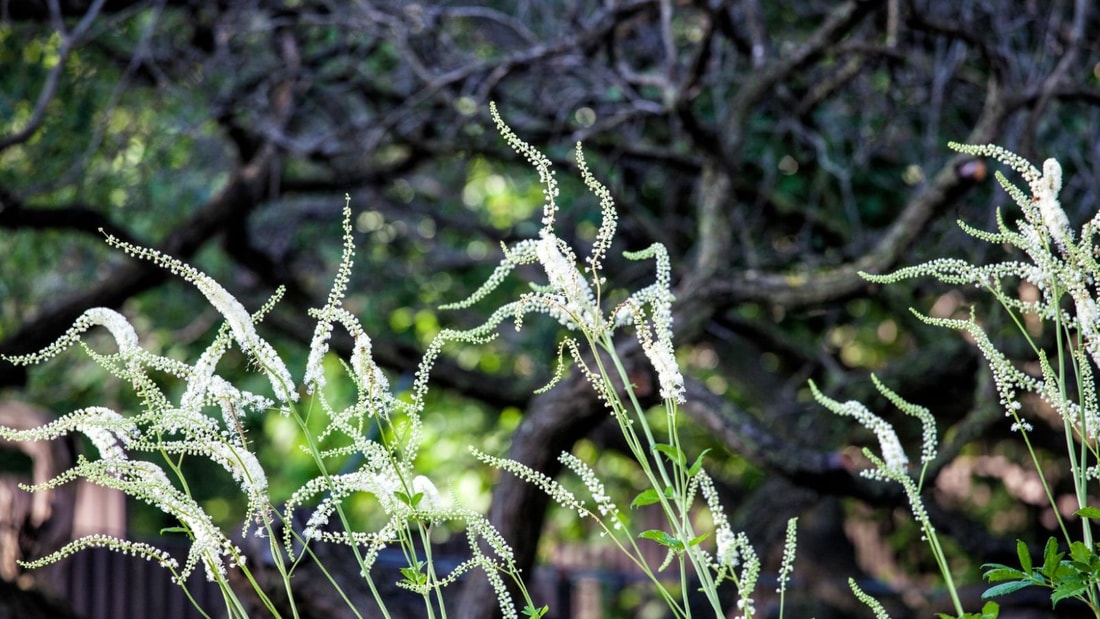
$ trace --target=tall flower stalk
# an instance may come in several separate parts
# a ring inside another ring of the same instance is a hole
[[[934,317],[913,311],[924,323],[959,330],[969,336],[988,362],[1002,409],[1025,445],[1059,527],[1063,543],[1053,538],[1047,543],[1040,562],[1034,562],[1024,541],[1018,542],[1019,568],[995,564],[984,565],[986,578],[994,584],[983,597],[990,598],[1031,586],[1050,588],[1052,603],[1071,598],[1079,599],[1100,618],[1100,559],[1091,521],[1100,519],[1100,508],[1089,504],[1089,490],[1100,476],[1100,406],[1093,368],[1100,363],[1100,316],[1097,312],[1100,276],[1096,242],[1100,229],[1100,213],[1075,232],[1059,202],[1063,170],[1056,159],[1047,159],[1040,170],[1025,159],[996,145],[967,145],[952,143],[951,148],[973,156],[992,158],[1008,166],[1026,181],[1026,191],[996,172],[997,181],[1014,200],[1022,216],[1011,222],[1000,209],[996,213],[997,231],[982,231],[960,221],[959,226],[974,239],[1012,249],[1024,258],[977,266],[960,259],[941,258],[884,275],[863,273],[867,280],[885,285],[916,277],[930,277],[951,285],[975,286],[991,294],[1007,313],[1033,353],[1040,371],[1032,372],[997,348],[973,308],[968,318]],[[1065,454],[1073,483],[1079,531],[1074,536],[1028,434],[1034,429],[1025,415],[1024,399],[1031,394],[1058,414],[1065,441]],[[980,616],[963,614],[933,528],[919,503],[919,485],[890,461],[891,448],[883,441],[883,460],[866,451],[876,466],[876,474],[902,484],[949,587],[959,617],[996,617],[996,604],[987,605]],[[1028,316],[1052,327],[1053,342],[1040,342],[1024,322]],[[841,415],[863,408],[857,403],[838,404],[815,392],[819,400]],[[1038,292],[1036,297],[1014,294],[1024,284]],[[879,384],[880,389],[904,411],[907,405]],[[861,421],[879,434],[885,423]],[[1058,547],[1068,547],[1069,559]]]
[[[290,576],[305,558],[318,558],[311,547],[318,543],[347,545],[376,604],[377,612],[356,607],[322,563],[317,566],[354,616],[391,616],[371,568],[385,547],[397,547],[408,561],[396,584],[421,595],[426,617],[447,617],[444,590],[472,568],[486,571],[505,617],[520,616],[504,579],[517,583],[524,611],[536,609],[515,566],[511,549],[482,515],[445,499],[429,478],[415,473],[414,462],[421,446],[424,393],[434,353],[427,355],[419,368],[418,387],[409,401],[394,396],[384,372],[372,359],[371,341],[355,317],[342,306],[354,257],[350,206],[344,204],[344,254],[325,306],[309,312],[317,322],[302,382],[298,385],[273,345],[261,337],[258,325],[280,294],[254,315],[211,277],[171,257],[109,237],[108,243],[139,259],[150,260],[191,283],[226,320],[215,338],[192,365],[142,349],[135,329],[123,315],[106,307],[87,310],[59,340],[38,353],[5,358],[19,365],[41,363],[78,343],[101,366],[130,384],[141,399],[141,410],[129,416],[99,405],[74,411],[40,428],[22,430],[0,427],[0,437],[12,441],[46,440],[78,431],[89,437],[99,457],[79,457],[75,466],[49,481],[25,489],[39,492],[82,478],[148,503],[176,521],[192,543],[183,566],[155,546],[102,535],[85,536],[26,566],[39,568],[88,547],[103,547],[144,557],[170,570],[180,586],[198,568],[221,589],[227,616],[242,619],[250,618],[247,605],[230,583],[229,571],[238,570],[270,617],[298,616],[298,592]],[[206,459],[223,467],[239,486],[247,506],[240,535],[267,539],[266,551],[285,591],[286,605],[277,605],[247,565],[245,553],[231,532],[219,528],[194,497],[183,464],[187,459]],[[281,506],[269,495],[268,478],[244,429],[246,416],[276,413],[292,418],[302,431],[303,449],[313,457],[317,473]],[[323,367],[332,333],[339,326],[353,338],[352,354],[343,361],[344,377],[355,387],[356,400],[343,408],[330,403],[321,389],[330,378]],[[443,574],[432,559],[429,527],[442,521],[457,522],[470,540],[471,557]],[[243,391],[218,374],[218,362],[235,345],[268,380],[271,394]],[[362,493],[372,495],[387,520],[374,531],[359,530],[345,511],[345,500]],[[100,326],[112,334],[117,352],[96,352],[81,340],[83,333]],[[176,400],[149,374],[154,372],[175,376],[186,385]],[[308,420],[324,415],[324,430],[314,435]],[[360,463],[355,470],[337,474],[334,467],[352,461]],[[309,512],[303,527],[294,526],[298,511]],[[211,609],[198,608],[202,616],[211,617]]]
[[[577,370],[584,375],[617,423],[628,448],[649,486],[633,500],[631,508],[657,504],[668,528],[638,532],[631,530],[627,512],[610,503],[589,465],[566,453],[562,462],[582,479],[596,507],[590,507],[559,484],[517,462],[500,459],[475,450],[477,457],[539,486],[562,505],[597,523],[601,530],[648,578],[675,617],[693,616],[686,597],[696,589],[703,593],[715,617],[727,616],[716,591],[723,580],[733,580],[739,592],[738,617],[755,616],[753,596],[761,565],[744,533],[732,534],[712,483],[703,468],[703,453],[691,460],[679,434],[679,406],[685,401],[684,379],[678,367],[673,342],[671,268],[665,247],[658,243],[623,256],[631,260],[653,260],[656,279],[606,311],[603,306],[605,279],[602,266],[615,234],[617,216],[609,190],[590,173],[580,143],[576,149],[577,166],[587,188],[599,199],[602,217],[593,245],[583,262],[554,229],[559,189],[548,158],[515,135],[492,106],[492,117],[505,140],[538,170],[544,197],[542,226],[537,237],[504,248],[504,259],[484,284],[467,298],[442,309],[468,308],[480,302],[520,265],[539,265],[546,282],[531,282],[531,291],[497,309],[486,322],[464,331],[443,331],[440,339],[493,337],[502,323],[511,319],[519,330],[528,313],[548,314],[569,331],[559,350],[567,351]],[[658,437],[616,347],[616,333],[628,325],[656,374],[665,422],[665,436]],[[713,553],[704,542],[712,533],[696,530],[697,497],[701,492],[715,524]],[[639,545],[643,539],[660,545],[668,552],[664,565],[649,566]],[[659,573],[674,563],[677,574],[672,580]],[[547,390],[564,375],[560,366]]]
[[[594,522],[649,580],[674,617],[692,617],[691,595],[701,590],[714,617],[728,617],[717,592],[722,581],[732,581],[737,589],[736,617],[755,617],[754,592],[762,566],[745,534],[732,531],[700,452],[691,457],[678,432],[685,389],[673,344],[671,268],[666,250],[660,243],[624,255],[627,259],[654,263],[654,281],[607,309],[603,265],[615,235],[617,218],[610,192],[590,172],[579,143],[575,152],[582,180],[599,201],[602,218],[593,246],[583,260],[555,231],[558,188],[549,159],[515,135],[492,106],[491,115],[502,137],[537,169],[545,199],[539,236],[507,247],[495,272],[469,297],[445,308],[466,308],[480,302],[520,265],[538,265],[546,279],[493,311],[482,324],[466,329],[443,329],[428,346],[407,396],[398,397],[372,355],[372,340],[344,303],[355,254],[348,203],[343,212],[343,255],[325,305],[308,313],[317,322],[300,382],[258,326],[282,293],[252,314],[213,278],[170,256],[108,236],[107,243],[134,257],[155,263],[190,283],[225,319],[215,338],[192,364],[146,351],[126,316],[106,308],[89,309],[62,338],[38,353],[6,358],[20,366],[41,363],[78,343],[96,363],[131,385],[140,399],[140,409],[128,415],[101,406],[77,410],[32,431],[0,427],[0,438],[17,441],[50,439],[74,432],[86,434],[98,452],[52,480],[26,489],[43,490],[80,478],[121,491],[166,513],[192,541],[183,566],[154,546],[106,536],[87,536],[28,566],[48,565],[86,547],[105,547],[142,556],[170,570],[180,585],[198,568],[222,590],[226,616],[244,619],[251,613],[228,577],[238,572],[270,617],[297,616],[302,594],[291,577],[306,559],[312,560],[354,616],[391,616],[372,570],[385,547],[397,548],[405,559],[395,584],[421,596],[425,618],[447,617],[446,590],[471,569],[485,572],[504,617],[541,617],[549,611],[531,599],[507,543],[482,515],[456,504],[414,467],[425,436],[421,418],[434,361],[449,343],[480,344],[492,339],[506,320],[519,329],[529,313],[548,314],[568,331],[558,350],[559,364],[548,390],[563,376],[566,352],[606,406],[649,485],[628,507],[615,504],[591,464],[568,452],[561,455],[562,464],[581,479],[588,497],[584,500],[541,473],[472,448],[478,458],[538,485],[561,505]],[[280,505],[270,494],[268,476],[245,429],[248,415],[281,414],[296,424],[317,472]],[[193,496],[184,462],[195,458],[222,466],[237,484],[247,504],[238,535],[221,529]],[[619,354],[617,335],[630,327],[657,379],[664,430],[657,432]],[[318,558],[315,545],[346,545],[377,608],[360,609]],[[457,523],[469,539],[470,557],[445,572],[433,559],[430,529],[443,521]],[[251,535],[262,538],[283,592],[272,597],[249,567],[238,538]],[[268,381],[264,392],[243,391],[222,375],[218,365],[235,346]],[[383,517],[379,527],[363,531],[346,512],[348,499],[370,494]],[[632,529],[631,509],[657,505],[666,526],[645,532]],[[332,372],[330,341],[337,328],[349,336],[353,345],[339,372]],[[113,336],[117,352],[98,352],[82,341],[85,331],[103,327]],[[347,381],[356,394],[346,406],[328,400],[324,386],[332,380]],[[784,592],[794,555],[795,531],[791,521],[779,591]],[[650,565],[643,547],[654,542],[668,553],[662,565]],[[175,376],[185,387],[176,397],[150,374]],[[714,528],[700,532],[699,512],[708,511]],[[200,608],[204,617],[222,613]]]

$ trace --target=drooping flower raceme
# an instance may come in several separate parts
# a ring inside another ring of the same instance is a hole
[[[656,265],[657,281],[631,295],[614,313],[616,324],[633,324],[637,331],[639,340],[647,357],[657,373],[662,398],[682,403],[684,399],[684,379],[675,358],[675,351],[673,343],[671,303],[674,299],[670,291],[671,283],[671,269],[666,247],[656,242],[644,251],[624,253],[625,257],[632,260],[654,259]]]
[[[441,309],[458,309],[472,306],[501,284],[508,274],[521,265],[538,264],[547,276],[547,284],[531,284],[533,291],[500,308],[483,325],[462,332],[468,336],[491,337],[494,329],[507,317],[515,320],[518,329],[525,314],[532,312],[548,314],[568,329],[582,332],[594,342],[609,337],[617,326],[633,325],[644,352],[657,373],[662,398],[682,403],[684,395],[683,378],[676,362],[673,344],[671,302],[671,270],[666,249],[659,243],[639,252],[624,252],[625,257],[634,260],[654,259],[656,269],[656,282],[635,292],[606,315],[600,306],[603,278],[600,268],[613,238],[617,219],[610,193],[589,171],[579,144],[576,149],[578,165],[586,185],[600,200],[602,219],[592,250],[582,266],[573,250],[554,231],[558,189],[548,159],[537,150],[517,137],[503,121],[493,106],[490,110],[501,134],[513,149],[527,158],[539,172],[545,200],[541,231],[537,239],[524,240],[504,250],[504,259],[482,286],[464,300],[442,306]],[[439,337],[456,337],[459,332],[447,331]]]
[[[324,307],[314,316],[318,319],[311,342],[303,383],[310,392],[325,384],[323,365],[323,358],[329,349],[328,342],[332,334],[333,312],[339,308],[347,289],[354,257],[354,241],[352,236],[350,200],[350,196],[346,196],[343,214],[343,254],[335,278]]]
[[[1085,223],[1076,235],[1058,198],[1064,182],[1062,167],[1055,158],[1045,160],[1040,170],[1021,157],[995,145],[966,145],[951,143],[952,148],[974,156],[995,158],[1017,172],[1027,182],[1027,191],[1016,186],[998,171],[996,180],[1013,199],[1024,217],[1009,223],[998,209],[996,232],[981,231],[959,221],[960,228],[975,238],[993,244],[1017,248],[1028,260],[1008,260],[986,265],[972,265],[960,259],[941,258],[886,274],[861,274],[870,281],[886,284],[919,277],[932,277],[947,284],[979,286],[991,292],[1004,307],[1018,314],[1032,314],[1076,336],[1073,356],[1087,354],[1093,364],[1100,364],[1100,315],[1097,311],[1097,284],[1100,280],[1100,264],[1096,260],[1095,249],[1100,226],[1100,215]],[[1020,394],[1030,392],[1039,395],[1059,413],[1076,435],[1090,442],[1100,438],[1100,409],[1087,394],[1078,401],[1064,396],[1057,372],[1047,370],[1045,355],[1038,359],[1044,373],[1040,378],[1026,373],[995,347],[973,314],[969,320],[916,315],[926,323],[967,331],[988,361],[1006,415],[1013,420],[1013,429],[1025,431],[1031,426],[1020,417]],[[1039,299],[1022,299],[1008,292],[1022,280],[1039,292]],[[1091,373],[1090,363],[1081,356],[1076,366]],[[1072,301],[1073,313],[1066,311],[1065,295]]]
[[[250,354],[268,378],[277,397],[284,402],[297,400],[297,393],[294,389],[294,381],[283,361],[271,345],[258,335],[252,317],[240,302],[214,279],[189,265],[155,250],[133,245],[108,234],[107,243],[134,257],[151,261],[194,285],[226,320],[235,339],[244,352]]]
[[[285,547],[269,541],[272,561],[296,560],[305,549],[299,542],[317,539],[353,546],[366,578],[382,547],[403,543],[408,556],[415,557],[413,529],[426,533],[429,522],[458,521],[466,531],[474,556],[446,574],[400,583],[426,596],[457,580],[466,571],[476,568],[489,573],[506,618],[518,616],[500,571],[518,578],[512,551],[482,515],[449,504],[429,478],[412,473],[420,442],[424,386],[415,389],[411,403],[392,395],[387,377],[373,360],[371,340],[355,317],[342,306],[353,258],[350,208],[344,203],[344,256],[325,305],[309,314],[318,321],[307,362],[304,387],[329,422],[303,449],[314,456],[320,472],[292,495],[283,515],[275,518],[266,472],[251,447],[242,422],[246,414],[275,407],[306,425],[293,404],[299,391],[274,347],[259,335],[256,325],[279,298],[281,291],[253,315],[212,278],[173,258],[108,237],[108,242],[129,254],[152,261],[191,282],[227,320],[194,364],[168,358],[141,348],[135,329],[123,315],[106,307],[87,310],[59,340],[38,353],[8,359],[21,365],[41,362],[80,342],[93,361],[132,385],[144,409],[128,417],[105,407],[88,407],[27,431],[0,427],[0,437],[12,440],[49,440],[77,430],[89,436],[99,458],[79,457],[77,464],[54,479],[27,489],[44,490],[81,478],[149,503],[177,521],[192,540],[184,567],[154,547],[115,538],[92,536],[76,540],[32,566],[46,565],[82,548],[103,547],[138,554],[170,569],[180,584],[199,566],[231,596],[226,571],[243,561],[243,554],[190,494],[185,479],[173,484],[172,475],[183,476],[179,461],[199,457],[223,467],[238,485],[248,501],[243,530],[269,538],[278,519],[284,522]],[[352,349],[344,364],[359,396],[349,406],[334,407],[323,394],[325,360],[334,326],[339,324],[352,337]],[[240,389],[219,374],[218,365],[235,342],[269,380],[275,399]],[[566,246],[546,243],[540,253],[554,279],[555,294],[584,300],[584,279],[567,269],[574,259]],[[355,493],[370,493],[389,518],[379,529],[367,533],[349,527],[340,504]],[[102,325],[114,339],[118,352],[100,353],[80,341],[82,334]],[[185,384],[178,399],[150,374],[173,376]],[[325,469],[327,458],[357,463],[348,473],[332,474]],[[298,508],[312,508],[304,529],[295,530],[293,514]],[[524,260],[539,261],[534,243],[523,246]],[[425,384],[433,355],[423,361],[417,380]],[[567,309],[571,316],[599,317],[581,307]],[[165,467],[144,459],[150,455],[163,458]],[[476,342],[479,335],[456,335]],[[338,513],[340,525],[330,522]]]
[[[0,438],[8,441],[17,442],[40,440],[52,440],[78,430],[89,438],[102,460],[123,460],[127,458],[125,449],[141,434],[137,424],[113,410],[105,407],[94,406],[71,412],[45,425],[33,429],[17,430],[0,426]]]
[[[78,342],[82,334],[94,326],[101,326],[107,329],[114,339],[121,357],[129,358],[139,346],[139,340],[135,330],[126,317],[112,309],[100,307],[86,310],[60,338],[42,350],[32,354],[4,357],[10,362],[19,365],[27,365],[44,362],[62,352]]]
[[[909,460],[892,426],[887,422],[870,411],[858,401],[849,401],[842,403],[827,397],[819,391],[811,380],[809,385],[815,399],[821,404],[837,415],[853,417],[863,426],[874,433],[879,443],[884,470],[874,469],[863,471],[863,475],[870,478],[885,479],[892,475],[905,475]]]
[[[535,253],[539,263],[544,268],[550,284],[545,288],[548,302],[548,313],[559,322],[570,329],[582,328],[596,333],[602,329],[600,313],[593,292],[586,279],[577,268],[571,251],[563,241],[552,234],[544,234],[535,242]],[[563,250],[570,256],[568,260]]]

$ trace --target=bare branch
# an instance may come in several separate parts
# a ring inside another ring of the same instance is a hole
[[[5,137],[0,137],[0,151],[28,140],[36,133],[44,120],[47,107],[55,97],[68,60],[75,46],[79,44],[81,39],[93,22],[103,6],[105,0],[94,0],[75,29],[66,33],[61,22],[60,11],[56,6],[56,2],[51,3],[51,16],[59,35],[61,36],[61,43],[56,62],[49,72],[30,115],[24,127]]]

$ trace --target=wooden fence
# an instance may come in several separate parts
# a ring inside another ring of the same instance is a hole
[[[170,573],[155,563],[102,548],[95,548],[79,552],[63,561],[48,568],[54,594],[66,600],[76,615],[84,619],[201,619],[201,615],[193,606],[182,589],[171,580]],[[208,610],[222,608],[221,596],[216,586],[206,581],[204,572],[199,568],[188,581],[188,589],[201,607]]]
[[[105,549],[88,549],[46,569],[53,594],[65,600],[80,619],[201,619],[202,615],[190,603],[181,588],[172,582],[168,571],[151,562]],[[616,569],[602,569],[590,566],[569,565],[565,566],[541,566],[536,569],[531,583],[532,592],[540,604],[550,604],[554,617],[568,617],[574,619],[595,619],[603,616],[608,599],[637,579],[637,575]],[[206,581],[204,571],[198,568],[188,581],[188,589],[202,608],[216,619],[222,617],[223,600],[215,584]],[[400,562],[401,556],[380,558],[380,562]],[[182,557],[187,547],[170,550]],[[448,557],[439,557],[446,564]],[[397,567],[392,571],[396,579]]]

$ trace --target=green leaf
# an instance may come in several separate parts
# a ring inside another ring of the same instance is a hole
[[[1077,598],[1086,592],[1090,584],[1087,579],[1082,578],[1075,582],[1071,583],[1065,583],[1056,587],[1051,596],[1052,607],[1060,601],[1067,599]]]
[[[1018,569],[999,564],[985,564],[981,567],[986,570],[983,575],[986,580],[992,583],[1009,580],[1024,579],[1028,578],[1030,575]]]
[[[1083,518],[1092,519],[1100,519],[1100,508],[1089,506],[1080,509],[1075,512],[1075,516],[1076,515]]]
[[[522,611],[522,614],[533,619],[539,619],[545,615],[549,611],[549,606],[544,606],[537,609],[530,605],[526,605]]]
[[[1095,556],[1089,547],[1082,542],[1078,541],[1075,541],[1070,544],[1070,556],[1073,561],[1081,564],[1081,567],[1087,570],[1091,559]]]
[[[688,547],[692,547],[696,546],[706,539],[710,534],[705,533],[698,536],[689,541]]]
[[[937,613],[938,619],[997,619],[999,614],[999,605],[994,602],[990,601],[983,605],[981,613],[965,613],[957,617],[944,613]]]
[[[415,585],[421,585],[427,582],[427,575],[420,571],[425,564],[424,562],[419,562],[416,567],[408,567],[400,568],[400,572],[404,577],[406,581]]]
[[[699,473],[702,469],[703,462],[705,455],[712,449],[708,448],[703,451],[697,458],[689,469],[688,474],[689,477],[693,477]]]
[[[987,589],[981,596],[983,600],[993,597],[1004,595],[1026,588],[1035,584],[1032,580],[1021,580],[1017,581],[1006,582]]]
[[[681,541],[664,531],[658,530],[647,530],[639,534],[639,538],[647,539],[658,543],[677,552],[682,551],[684,547]]]
[[[632,510],[642,506],[657,503],[660,499],[659,493],[654,489],[650,488],[643,491],[634,498],[630,506]]]
[[[1064,555],[1058,551],[1058,543],[1056,539],[1051,536],[1046,543],[1044,550],[1044,562],[1042,572],[1047,578],[1053,580],[1056,574],[1057,569],[1061,560]]]
[[[667,444],[656,444],[653,448],[654,450],[663,454],[673,463],[685,468],[687,460],[686,456],[682,450],[679,447]]]
[[[403,503],[415,509],[419,504],[423,497],[423,493],[416,493],[410,497],[408,494],[401,491],[395,491],[393,495]]]
[[[1018,540],[1017,545],[1017,553],[1022,569],[1025,573],[1030,574],[1033,568],[1033,566],[1029,551],[1025,542]]]
[[[651,488],[644,491],[635,497],[631,504],[632,509],[642,506],[660,502],[661,494],[656,490]],[[664,497],[669,499],[673,498],[675,492],[672,487],[665,487],[663,493]]]

